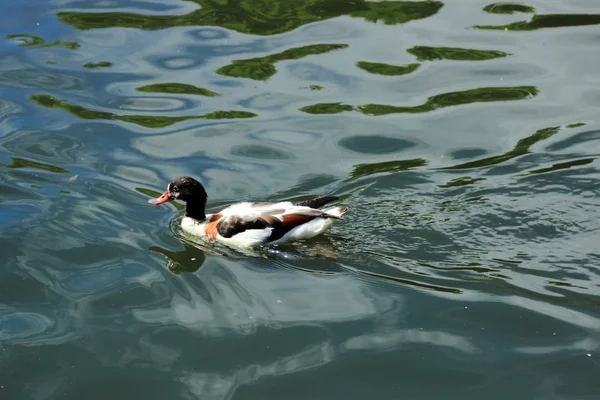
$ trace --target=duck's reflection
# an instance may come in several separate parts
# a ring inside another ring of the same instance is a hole
[[[202,266],[206,259],[206,254],[218,254],[219,256],[233,258],[246,256],[268,258],[275,260],[301,259],[301,256],[308,257],[316,257],[322,259],[335,259],[332,250],[322,246],[318,246],[312,249],[306,245],[300,244],[295,244],[298,247],[282,249],[276,247],[265,249],[261,252],[248,250],[235,255],[224,252],[219,252],[206,248],[184,242],[180,242],[184,245],[184,250],[176,251],[167,250],[159,246],[151,246],[148,250],[159,253],[167,259],[166,265],[170,272],[177,274],[184,272],[194,273]],[[323,273],[327,271],[315,271],[311,269],[306,269],[296,266],[292,268],[312,273],[319,272]]]
[[[159,246],[151,246],[148,250],[162,254],[167,260],[166,266],[172,273],[179,274],[183,272],[195,272],[202,266],[206,259],[206,255],[214,255],[231,259],[252,259],[261,258],[276,261],[287,261],[294,260],[303,265],[303,261],[310,261],[312,265],[316,260],[334,260],[338,259],[336,242],[325,236],[314,238],[308,241],[293,242],[289,244],[243,249],[233,249],[194,239],[177,230],[179,219],[175,219],[170,223],[173,234],[184,247],[184,250],[176,251],[167,250]],[[302,270],[313,273],[317,272],[322,273],[328,271],[315,271],[313,267],[305,269],[300,266],[290,265],[286,262],[286,267]]]
[[[192,245],[182,242],[185,250],[177,251],[173,251],[165,249],[159,246],[150,246],[148,250],[159,253],[167,259],[167,263],[166,265],[170,272],[177,274],[184,272],[196,272],[204,263],[206,258],[205,251]]]

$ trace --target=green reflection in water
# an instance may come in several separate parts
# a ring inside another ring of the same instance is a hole
[[[249,118],[257,117],[258,115],[254,113],[243,111],[228,110],[230,111],[215,111],[204,115],[199,117],[200,118],[215,120],[226,119]]]
[[[530,153],[530,147],[538,142],[545,140],[556,134],[560,131],[560,127],[551,127],[547,128],[544,128],[537,131],[532,135],[518,141],[515,147],[511,150],[501,155],[489,157],[448,167],[438,168],[441,169],[466,169],[475,168],[494,165],[505,162],[522,155]]]
[[[310,85],[308,88],[312,91],[319,91],[324,89],[324,87],[319,85]]]
[[[473,178],[469,176],[464,176],[466,177],[462,177],[456,178],[450,181],[445,184],[439,185],[438,186],[442,188],[454,187],[474,184],[477,182],[485,180],[487,178]]]
[[[313,114],[333,114],[345,111],[350,111],[357,110],[368,115],[379,116],[396,113],[421,113],[433,111],[440,108],[448,107],[480,102],[509,101],[525,99],[534,96],[538,94],[538,89],[533,86],[522,86],[520,87],[491,87],[474,89],[460,92],[454,92],[437,95],[429,98],[426,103],[418,106],[397,106],[377,104],[367,104],[356,108],[350,105],[339,103],[319,103],[314,105],[306,106],[300,109],[301,111]]]
[[[415,71],[419,68],[420,64],[417,63],[413,64],[409,64],[404,66],[400,66],[388,64],[360,61],[356,63],[356,66],[370,73],[375,74],[389,76],[399,76],[409,74]]]
[[[5,39],[19,39],[19,45],[27,47],[30,46],[37,46],[41,45],[45,43],[44,39],[38,36],[29,34],[10,34],[5,36]]]
[[[538,94],[538,89],[533,86],[522,86],[518,87],[491,87],[481,88],[458,92],[445,93],[428,98],[427,102],[421,105],[408,107],[386,105],[374,104],[368,104],[357,108],[364,114],[379,116],[394,113],[418,113],[429,112],[444,107],[461,105],[480,102],[511,101],[516,100],[521,100]]]
[[[247,118],[256,117],[258,114],[242,111],[217,111],[198,116],[162,116],[140,115],[118,115],[108,112],[92,110],[78,105],[74,105],[57,99],[48,95],[31,95],[30,99],[42,106],[49,108],[60,108],[82,119],[95,120],[99,119],[108,120],[118,120],[150,128],[160,128],[169,126],[177,122],[194,119],[220,119]]]
[[[530,21],[521,21],[505,25],[492,26],[488,25],[484,26],[473,26],[477,29],[496,30],[524,31],[528,31],[547,28],[572,27],[577,26],[583,26],[596,25],[600,24],[600,14],[550,14],[546,15],[534,15]]]
[[[69,41],[63,42],[56,40],[50,43],[46,43],[45,39],[35,35],[27,34],[10,34],[5,36],[5,39],[19,39],[18,45],[26,47],[37,46],[38,48],[42,48],[61,47],[74,50],[79,48],[80,44],[73,41]]]
[[[180,83],[161,83],[157,84],[151,84],[136,88],[136,90],[143,92],[154,93],[181,94],[185,94],[207,96],[212,97],[216,96],[220,96],[220,94],[209,90],[204,88],[197,87],[193,85]]]
[[[535,12],[535,8],[524,4],[510,3],[494,3],[484,7],[483,10],[489,13],[498,14],[513,14],[517,12],[522,13],[531,13]]]
[[[382,21],[389,25],[405,23],[412,20],[426,18],[436,14],[443,5],[441,1],[394,1],[368,2],[364,0],[265,0],[258,2],[254,0],[238,0],[234,1],[216,0],[188,0],[200,5],[198,9],[184,15],[146,15],[131,13],[110,12],[102,13],[72,12],[60,12],[56,14],[60,21],[77,29],[91,29],[115,27],[122,27],[152,30],[186,26],[217,26],[247,34],[262,35],[272,35],[291,31],[303,25],[344,15],[356,18],[363,18],[370,22]]]
[[[588,288],[576,285],[570,284],[572,283],[557,281],[547,281],[548,284],[556,286],[566,287],[577,288],[581,289],[588,290]]]
[[[410,169],[424,166],[427,164],[426,160],[419,158],[414,159],[389,161],[387,162],[358,164],[354,166],[349,178],[346,181],[354,180],[362,177],[380,173],[404,171]]]
[[[28,168],[43,170],[55,173],[62,173],[60,174],[68,173],[69,171],[61,167],[20,158],[15,157],[11,157],[11,164],[4,164],[0,163],[0,166],[13,169]]]
[[[136,191],[150,197],[151,198],[156,198],[162,195],[162,193],[161,192],[153,191],[155,190],[144,188],[139,187],[135,188]],[[184,210],[186,206],[184,204],[180,204],[174,201],[172,201],[168,203],[172,205],[177,209],[180,210]]]
[[[441,47],[415,46],[415,47],[408,49],[407,52],[417,57],[417,61],[432,61],[446,59],[446,60],[465,61],[479,61],[505,57],[509,55],[508,53],[492,50],[483,50],[459,48]]]
[[[525,175],[538,174],[555,171],[564,169],[568,169],[572,167],[586,165],[592,163],[596,158],[587,158],[585,159],[580,159],[567,162],[554,164],[550,167],[534,170]]]
[[[101,61],[103,62],[98,62],[96,63],[90,62],[83,65],[81,65],[85,68],[91,69],[100,68],[104,68],[111,67],[113,64],[111,62]]]
[[[40,48],[61,47],[66,48],[72,50],[78,49],[80,46],[77,42],[69,41],[65,42],[61,42],[57,40],[53,41],[53,42],[40,46]]]
[[[585,123],[578,122],[580,123],[574,123],[566,125],[566,128],[575,128],[580,127],[585,125]]]
[[[350,105],[339,103],[320,103],[308,106],[300,108],[300,111],[312,114],[333,114],[340,113],[346,111],[353,111],[354,107]]]
[[[299,59],[311,55],[321,54],[336,50],[347,48],[349,45],[341,44],[319,44],[315,45],[310,45],[286,50],[280,53],[273,54],[262,57],[242,60],[233,60],[231,64],[225,66],[218,69],[216,73],[227,76],[247,78],[257,80],[266,80],[277,72],[277,70],[274,65],[278,61]]]

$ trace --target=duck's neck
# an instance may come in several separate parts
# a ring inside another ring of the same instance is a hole
[[[186,216],[194,219],[200,221],[206,219],[205,210],[206,204],[206,200],[199,199],[194,201],[188,201],[186,204]]]

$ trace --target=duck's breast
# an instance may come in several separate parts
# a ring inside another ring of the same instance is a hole
[[[206,236],[205,229],[206,225],[209,220],[211,215],[207,215],[207,219],[200,221],[186,216],[182,220],[180,226],[183,231],[194,236],[201,237]]]

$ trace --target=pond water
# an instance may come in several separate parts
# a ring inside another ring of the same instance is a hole
[[[105,0],[8,0],[0,19],[0,399],[483,399],[599,399],[600,349],[600,163],[600,5],[590,0],[531,1],[515,4],[477,0],[368,2],[363,0]],[[183,174],[201,179],[209,194],[209,212],[240,200],[300,200],[322,195],[337,194],[350,209],[345,218],[319,239],[264,249],[258,256],[244,255],[217,245],[199,245],[180,233],[181,204],[150,206],[146,200],[164,190],[170,180]]]

